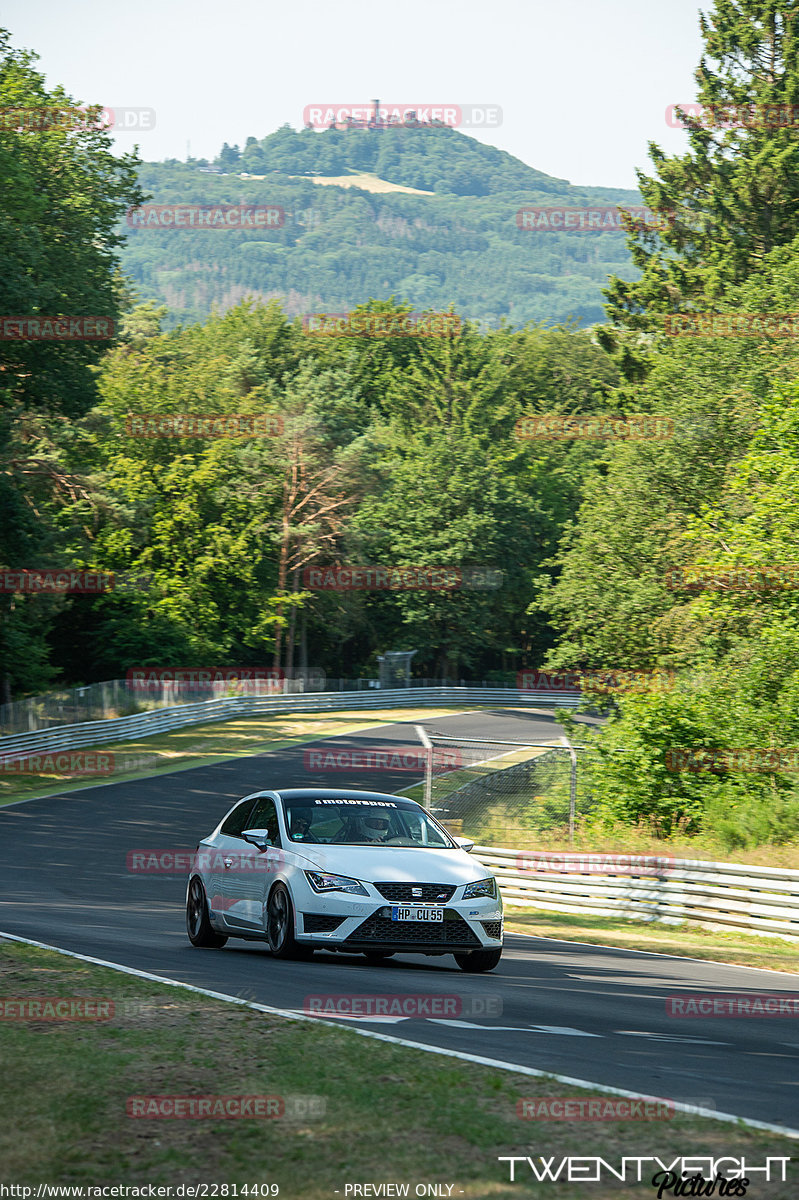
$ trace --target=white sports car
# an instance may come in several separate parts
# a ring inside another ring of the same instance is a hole
[[[422,806],[407,798],[365,791],[303,788],[262,791],[241,799],[197,849],[187,886],[187,932],[194,946],[222,947],[230,937],[267,941],[272,953],[279,957],[307,957],[318,949],[364,954],[376,960],[401,952],[431,955],[453,954],[463,971],[489,971],[500,962],[503,940],[502,902],[494,875],[467,855],[474,843],[452,837]]]

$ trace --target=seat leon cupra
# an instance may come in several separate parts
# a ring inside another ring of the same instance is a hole
[[[230,937],[265,941],[276,957],[308,957],[317,949],[362,954],[376,961],[400,953],[435,955],[453,954],[458,965],[466,972],[489,971],[499,963],[503,944],[502,903],[495,876],[468,855],[474,843],[452,836],[417,802],[394,795],[366,791],[303,788],[259,791],[240,800],[196,849],[187,885],[187,931],[193,945],[221,948]]]

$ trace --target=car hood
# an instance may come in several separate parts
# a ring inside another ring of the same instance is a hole
[[[490,876],[492,872],[461,849],[437,850],[399,847],[311,846],[302,845],[302,858],[320,870],[352,877],[368,882],[420,882],[443,883],[457,886]]]

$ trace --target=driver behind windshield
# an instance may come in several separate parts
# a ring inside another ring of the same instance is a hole
[[[389,829],[389,818],[382,816],[364,816],[359,818],[360,829],[359,832],[363,840],[367,842],[379,843],[385,841],[387,837]]]
[[[307,841],[315,842],[318,840],[310,830],[310,813],[306,810],[300,810],[293,814],[290,827],[290,836],[293,841]]]

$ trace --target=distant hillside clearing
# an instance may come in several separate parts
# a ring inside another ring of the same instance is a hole
[[[436,193],[395,184],[368,173],[350,175],[333,177],[311,176],[293,176],[289,178],[309,180],[316,184],[327,186],[336,186],[349,188],[354,187],[374,193],[382,193],[397,192],[409,194],[432,196]]]

